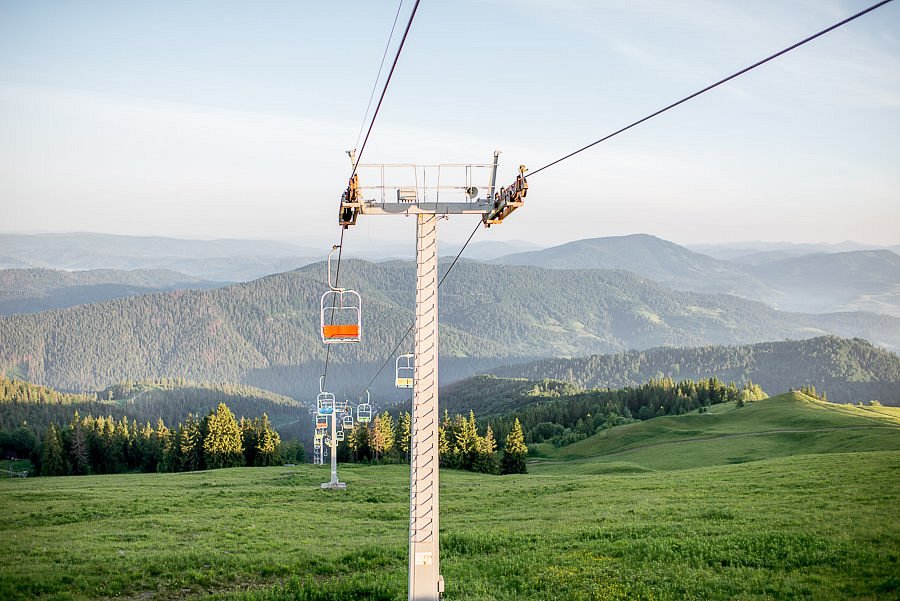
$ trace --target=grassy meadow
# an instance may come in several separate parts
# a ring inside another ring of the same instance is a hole
[[[897,599],[900,594],[900,520],[895,511],[900,495],[900,434],[896,413],[834,408],[792,395],[738,409],[725,407],[716,413],[663,418],[617,428],[582,442],[574,454],[538,460],[527,475],[502,477],[443,470],[441,559],[447,599],[484,600]],[[216,599],[232,601],[307,599],[405,600],[408,511],[408,466],[340,466],[347,491],[321,491],[317,485],[328,478],[328,467],[306,466],[247,468],[188,473],[16,479],[0,480],[0,599]],[[804,448],[811,440],[765,433],[767,425],[835,438]],[[778,442],[751,454],[745,446],[765,440]],[[654,429],[642,438],[633,431],[638,425]],[[691,447],[697,449],[695,465],[690,465]],[[726,445],[719,450],[703,446],[714,442]],[[679,456],[667,466],[665,455]]]

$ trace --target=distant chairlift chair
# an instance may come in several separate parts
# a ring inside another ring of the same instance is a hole
[[[370,402],[370,396],[368,390],[366,390],[366,394],[367,398],[366,402],[358,405],[357,410],[357,421],[362,424],[366,424],[371,422],[372,416],[372,408]]]
[[[414,378],[414,354],[404,354],[397,357],[396,361],[395,380],[395,387],[403,389],[409,389],[413,388]]]

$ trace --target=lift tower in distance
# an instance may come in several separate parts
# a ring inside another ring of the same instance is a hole
[[[437,224],[439,219],[455,215],[479,215],[485,227],[500,223],[512,212],[523,205],[527,190],[524,165],[519,167],[519,174],[511,186],[497,190],[496,185],[499,151],[495,151],[492,163],[424,165],[404,164],[362,164],[357,166],[342,197],[338,216],[339,224],[345,228],[355,224],[359,215],[399,215],[416,217],[416,299],[414,333],[415,340],[411,445],[409,553],[409,601],[437,601],[445,590],[439,569],[438,344],[438,269]],[[374,185],[360,186],[360,179],[374,181]],[[355,152],[350,151],[351,162],[355,164]]]

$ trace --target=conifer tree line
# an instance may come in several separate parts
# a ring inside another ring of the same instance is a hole
[[[312,418],[307,409],[297,400],[257,388],[227,383],[195,383],[182,378],[163,378],[118,383],[96,393],[84,394],[71,394],[0,375],[0,457],[29,457],[36,442],[42,440],[49,425],[53,423],[60,432],[71,422],[74,411],[81,415],[104,416],[108,420],[156,424],[161,419],[167,424],[184,422],[189,415],[206,415],[222,401],[236,413],[255,416],[265,414],[277,424],[282,439],[291,440],[308,436]]]
[[[80,416],[76,411],[71,421],[63,428],[51,423],[32,455],[36,472],[43,476],[122,473],[131,471],[154,472],[175,472],[245,466],[265,466],[278,464],[286,460],[296,460],[298,449],[290,449],[291,457],[286,457],[280,438],[266,415],[250,419],[242,417],[238,420],[223,402],[215,410],[201,418],[192,415],[184,422],[169,429],[160,418],[154,426],[148,422],[141,426],[133,419],[130,424],[126,418]]]
[[[506,438],[502,452],[498,452],[498,444],[491,426],[487,424],[481,435],[474,413],[470,411],[468,418],[458,414],[451,416],[445,411],[439,425],[439,454],[441,467],[491,474],[526,473],[525,460],[527,453],[521,426],[517,423]],[[410,461],[411,435],[411,416],[409,412],[400,412],[396,419],[389,412],[385,411],[374,417],[370,424],[359,424],[344,434],[346,439],[338,445],[338,461],[377,463],[406,462]]]
[[[516,409],[514,413],[489,418],[489,422],[497,436],[505,436],[512,430],[514,421],[520,421],[527,444],[549,442],[557,446],[564,446],[586,438],[606,428],[667,415],[678,415],[697,410],[702,412],[712,405],[733,401],[739,406],[768,396],[759,385],[749,381],[740,386],[733,382],[727,383],[713,377],[696,381],[690,380],[676,381],[670,378],[654,379],[642,385],[618,390],[591,390],[561,396],[557,394],[544,398],[536,395],[528,405]]]

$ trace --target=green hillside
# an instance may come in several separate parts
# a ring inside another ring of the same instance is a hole
[[[616,388],[639,385],[652,378],[701,379],[715,376],[724,381],[753,381],[768,391],[782,391],[809,385],[826,392],[830,401],[853,402],[873,400],[900,404],[900,357],[895,353],[875,347],[865,340],[825,336],[804,340],[792,340],[735,346],[703,346],[691,348],[675,348],[669,347],[568,359],[564,358],[549,359],[490,370],[492,374],[509,378],[526,378],[536,380],[549,378],[566,381],[583,388]]]
[[[898,549],[900,524],[895,512],[900,454],[895,451],[804,456],[672,472],[608,475],[578,475],[559,469],[543,469],[527,475],[502,477],[442,470],[441,505],[441,568],[448,598],[475,601],[729,601],[737,599],[849,599],[890,601],[900,593]],[[328,467],[307,466],[243,468],[179,474],[140,474],[0,480],[0,563],[0,597],[7,601],[36,600],[142,599],[212,601],[366,600],[395,601],[406,599],[409,470],[407,466],[339,466],[347,491],[320,491],[318,483],[328,480]],[[326,510],[337,516],[332,537],[326,531]]]
[[[0,317],[0,369],[63,390],[95,390],[124,379],[182,377],[194,381],[242,382],[299,398],[316,394],[326,352],[318,335],[319,298],[324,288],[324,265],[316,265],[212,291],[180,291],[115,300],[37,314]],[[461,262],[441,290],[442,352],[447,359],[440,371],[447,382],[505,363],[549,356],[566,356],[668,345],[687,346],[740,343],[828,333],[866,337],[876,343],[900,348],[900,319],[868,314],[801,315],[782,313],[760,304],[728,296],[675,292],[624,272],[595,270],[565,271],[513,266],[502,267]],[[413,264],[407,261],[378,264],[349,260],[343,263],[340,283],[360,290],[364,299],[363,344],[333,349],[335,393],[355,399],[412,322]],[[388,373],[384,373],[372,391],[398,398]]]
[[[797,392],[791,392],[740,407],[730,403],[712,407],[709,412],[658,418],[611,428],[568,446],[557,448],[547,444],[539,445],[539,453],[548,460],[538,460],[534,470],[559,469],[558,460],[566,460],[566,468],[581,473],[603,473],[609,471],[673,470],[756,461],[796,455],[892,450],[900,450],[900,408],[848,406],[819,401]]]

